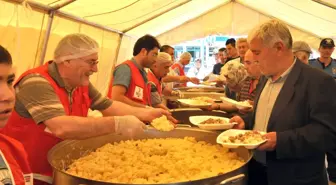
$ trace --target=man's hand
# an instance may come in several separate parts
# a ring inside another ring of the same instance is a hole
[[[115,133],[124,135],[130,137],[136,136],[135,135],[143,132],[146,127],[145,124],[136,117],[134,116],[129,115],[127,116],[116,116],[114,117]]]
[[[252,105],[252,107],[248,107],[240,109],[239,108],[239,113],[244,114],[246,114],[253,111],[254,110],[253,107],[254,104],[253,101],[247,100],[250,105]]]
[[[266,134],[265,135],[265,136],[267,140],[264,144],[260,145],[257,149],[261,151],[274,151],[275,147],[276,147],[276,143],[277,139],[276,136],[276,132],[270,132]]]
[[[173,123],[175,126],[179,121],[175,119],[172,115],[168,115],[170,116],[167,116],[167,119]]]
[[[329,185],[336,185],[336,183],[331,181],[329,181]]]
[[[193,77],[191,79],[190,77],[190,82],[194,83],[195,84],[199,84],[200,82],[201,81],[197,78]]]
[[[225,83],[224,81],[216,81],[216,87],[222,87],[226,84]]]
[[[156,108],[148,107],[150,108],[145,108],[140,111],[137,113],[137,117],[141,120],[147,122],[151,122],[151,121],[164,115],[168,117],[167,118],[171,117],[171,113],[168,111],[160,108]]]
[[[236,92],[240,92],[241,88],[241,87],[242,86],[238,85],[233,86],[228,84],[228,89],[229,87],[230,91]]]
[[[220,109],[220,105],[216,103],[212,103],[211,106],[204,108],[200,108],[204,111],[220,110],[218,109]]]
[[[229,121],[230,123],[235,122],[238,124],[234,125],[233,129],[244,129],[245,127],[245,123],[243,119],[239,116],[236,116],[232,117]]]

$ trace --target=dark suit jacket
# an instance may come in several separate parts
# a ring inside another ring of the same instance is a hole
[[[285,82],[275,102],[269,121],[267,132],[277,132],[277,142],[275,151],[271,152],[267,152],[266,156],[268,177],[269,185],[328,185],[325,167],[325,153],[336,147],[336,85],[335,81],[332,77],[297,60]],[[243,117],[247,129],[253,129],[255,117],[255,111]],[[264,77],[260,81],[257,90],[254,107],[256,107],[261,93],[267,81]]]

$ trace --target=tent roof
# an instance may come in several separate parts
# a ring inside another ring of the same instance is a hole
[[[50,8],[65,4],[60,10],[68,14],[76,16],[91,22],[97,23],[121,32],[136,36],[140,36],[148,32],[153,35],[159,35],[169,30],[201,15],[213,9],[230,1],[231,0],[168,0],[164,1],[158,0],[126,0],[120,1],[102,0],[98,1],[86,0],[30,0],[27,2],[33,2],[45,5]],[[336,35],[336,21],[332,18],[336,17],[336,10],[331,7],[336,7],[336,1],[332,0],[255,0],[235,0],[239,3],[273,17],[277,18],[286,22],[290,25],[295,25],[298,29],[306,30],[319,37],[330,37]]]
[[[93,22],[124,33],[138,37],[148,33],[157,36],[202,15],[231,1],[244,5],[252,9],[260,12],[271,17],[277,18],[297,28],[320,38],[336,36],[336,22],[334,18],[336,15],[336,0],[233,0],[168,0],[164,1],[160,0],[101,0],[97,1],[87,0],[28,0],[28,2],[38,3],[50,8],[60,5],[67,5],[59,9],[61,12],[81,18],[90,22]]]

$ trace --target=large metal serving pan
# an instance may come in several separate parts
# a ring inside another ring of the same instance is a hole
[[[66,173],[65,170],[71,164],[73,160],[77,159],[102,146],[108,143],[131,139],[124,136],[113,134],[77,141],[72,140],[64,141],[58,144],[49,151],[48,160],[54,170],[54,180],[53,184],[58,185],[118,185],[120,184],[103,182],[77,177]],[[244,159],[246,163],[239,168],[228,173],[209,178],[193,181],[176,183],[166,184],[169,185],[215,185],[224,184],[245,185],[246,178],[243,177],[247,175],[247,164],[252,155],[250,151],[244,148],[239,148],[234,150],[238,155]],[[219,133],[208,131],[206,131],[194,128],[178,128],[170,132],[161,132],[154,129],[148,129],[143,134],[137,135],[134,139],[159,138],[183,138],[186,136],[194,137],[200,141],[205,141],[209,143],[216,144],[216,139]]]

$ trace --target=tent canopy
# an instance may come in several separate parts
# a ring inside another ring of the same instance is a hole
[[[99,72],[93,77],[92,82],[101,92],[106,93],[108,86],[108,82],[113,66],[131,56],[133,46],[137,38],[146,34],[156,35],[161,44],[175,44],[186,41],[200,38],[210,35],[247,35],[250,30],[259,23],[272,18],[277,18],[287,23],[295,40],[303,40],[309,43],[311,47],[317,49],[321,38],[327,37],[336,38],[336,0],[330,0],[164,0],[101,0],[97,1],[85,0],[0,0],[0,43],[11,51],[19,74],[30,68],[40,65],[44,62],[53,58],[53,52],[59,40],[65,35],[76,32],[85,33],[98,41],[101,47],[100,54]]]

